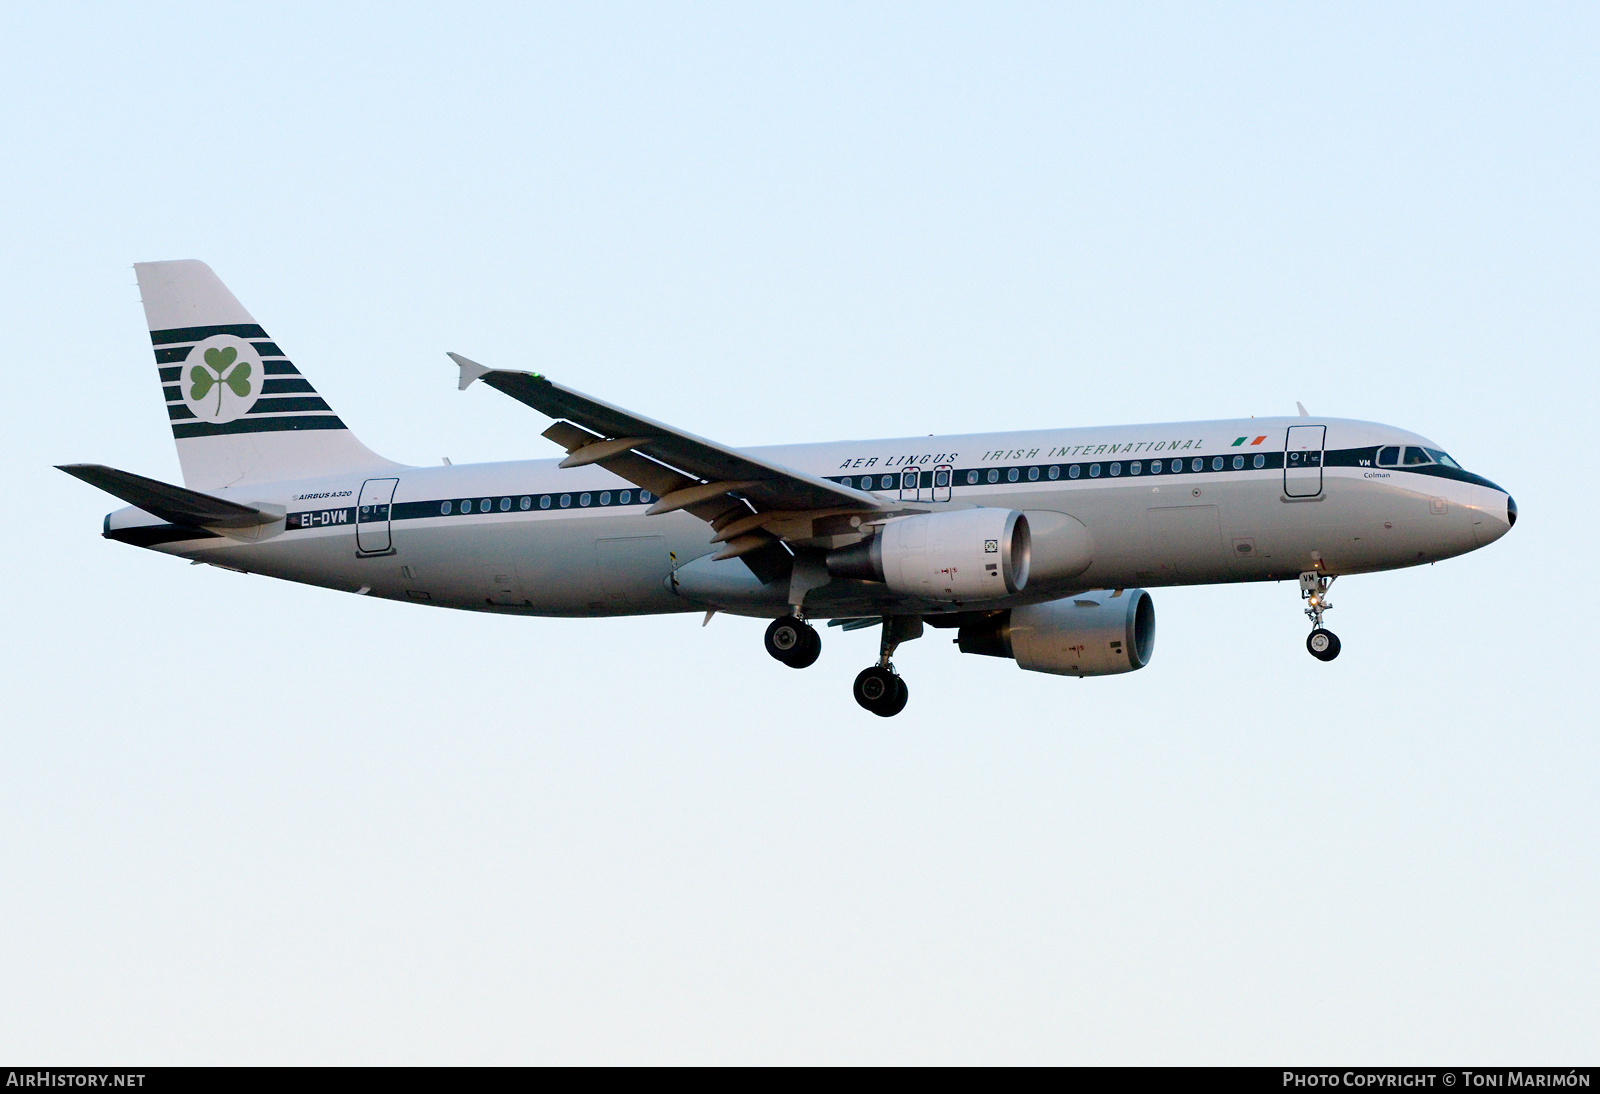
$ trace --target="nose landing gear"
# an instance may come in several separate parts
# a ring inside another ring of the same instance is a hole
[[[1316,571],[1307,571],[1299,575],[1301,598],[1309,603],[1304,613],[1312,620],[1313,629],[1307,639],[1306,646],[1311,655],[1323,661],[1331,661],[1339,655],[1342,645],[1336,635],[1323,627],[1323,614],[1333,606],[1326,596],[1335,578]]]
[[[815,629],[798,617],[790,615],[774,620],[767,629],[765,636],[765,646],[768,653],[777,660],[792,668],[803,669],[815,663],[821,653],[821,639]]]

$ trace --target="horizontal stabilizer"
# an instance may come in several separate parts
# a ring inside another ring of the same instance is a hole
[[[202,527],[244,528],[268,524],[283,517],[281,512],[275,513],[162,482],[102,465],[80,464],[76,465],[57,465],[59,469],[105,491],[135,507],[175,524]]]

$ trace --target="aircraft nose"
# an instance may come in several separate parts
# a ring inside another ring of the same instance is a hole
[[[1504,509],[1500,510],[1493,502],[1478,509],[1474,517],[1473,530],[1479,546],[1486,546],[1506,534],[1515,523],[1518,513],[1515,501],[1509,494],[1504,494]]]

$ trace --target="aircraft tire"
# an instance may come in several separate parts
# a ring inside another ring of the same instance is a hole
[[[859,673],[853,685],[853,693],[859,705],[879,717],[891,717],[903,710],[908,697],[908,689],[902,680],[888,668],[873,665]]]
[[[821,652],[821,640],[815,629],[793,616],[785,616],[773,621],[766,630],[764,641],[767,652],[775,659],[794,668],[804,668],[814,663]]]
[[[802,642],[796,646],[785,663],[796,669],[804,669],[815,663],[820,656],[822,643],[819,633],[811,626],[803,624]]]
[[[907,704],[909,696],[909,689],[903,678],[896,675],[894,678],[896,686],[896,691],[894,701],[886,705],[885,709],[881,712],[883,717],[891,717],[901,712]]]
[[[1313,656],[1325,662],[1334,660],[1339,654],[1341,649],[1341,642],[1333,632],[1320,628],[1315,628],[1309,635],[1306,642],[1307,649]]]

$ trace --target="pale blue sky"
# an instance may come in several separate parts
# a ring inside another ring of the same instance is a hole
[[[0,332],[12,392],[0,537],[12,584],[0,678],[0,1057],[46,1062],[886,1061],[1574,1063],[1600,1049],[1600,849],[1589,558],[1597,531],[1587,469],[1596,440],[1600,17],[1587,5],[928,6],[358,5],[18,7],[0,25]],[[177,562],[98,538],[108,499],[49,466],[87,460],[177,479],[130,264],[191,256],[209,262],[372,448],[413,463],[553,456],[542,418],[482,387],[459,395],[445,350],[528,369],[731,444],[1170,420],[1314,410],[1414,428],[1515,493],[1523,519],[1505,540],[1461,560],[1337,585],[1338,662],[1312,661],[1293,585],[1158,591],[1156,657],[1136,675],[1077,682],[957,654],[942,634],[903,647],[912,705],[890,723],[856,709],[847,685],[876,649],[873,633],[829,634],[818,666],[796,674],[761,653],[759,623],[734,619],[508,620],[370,601]]]

